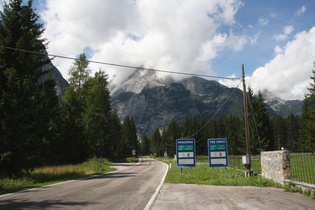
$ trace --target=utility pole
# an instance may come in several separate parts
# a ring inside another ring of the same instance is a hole
[[[244,163],[247,170],[247,175],[250,176],[251,174],[251,166],[250,149],[250,139],[249,132],[248,117],[247,102],[247,98],[245,80],[244,68],[244,64],[242,64],[242,72],[243,88],[244,112],[245,129],[246,145],[246,156],[244,161],[244,156],[243,159],[243,165]]]

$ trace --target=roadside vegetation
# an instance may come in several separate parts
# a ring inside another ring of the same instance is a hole
[[[163,162],[169,165],[169,170],[164,183],[183,184],[192,184],[209,185],[232,186],[245,186],[268,187],[282,188],[286,191],[295,193],[297,192],[305,195],[315,200],[315,191],[305,190],[297,186],[296,186],[294,182],[289,182],[288,184],[282,185],[272,180],[255,175],[256,176],[246,177],[244,172],[245,168],[241,163],[241,158],[235,157],[229,160],[230,167],[226,168],[210,168],[208,164],[208,160],[206,156],[197,156],[197,162],[196,167],[191,168],[187,167],[179,168],[176,165],[176,161],[171,158],[157,158],[158,160]],[[259,156],[254,156],[252,160],[252,168],[255,174],[261,173],[261,168]]]
[[[94,158],[79,164],[75,164],[52,166],[45,166],[34,169],[31,173],[18,178],[8,178],[0,179],[0,194],[12,193],[18,191],[47,185],[65,181],[82,178],[103,173],[107,173],[111,171],[115,171],[115,168],[110,167],[110,164],[114,162],[138,162],[138,158],[125,158],[117,160],[110,160],[103,158]]]
[[[197,162],[196,167],[192,168],[180,168],[176,167],[176,161],[172,159],[164,158],[157,158],[161,161],[171,165],[165,181],[167,183],[172,183],[179,184],[177,183],[190,184],[217,185],[228,186],[246,186],[269,187],[275,187],[279,188],[281,185],[271,180],[263,178],[258,176],[254,176],[246,178],[244,172],[240,170],[232,168],[210,168],[208,164],[204,162]]]

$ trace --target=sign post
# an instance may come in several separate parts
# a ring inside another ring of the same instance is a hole
[[[227,139],[223,138],[221,139],[208,139],[208,153],[209,163],[209,167],[228,167],[228,154]]]
[[[195,139],[177,139],[176,142],[176,155],[177,167],[196,167],[196,158],[195,143]]]

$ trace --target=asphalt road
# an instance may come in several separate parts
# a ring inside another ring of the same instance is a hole
[[[120,170],[102,175],[94,176],[89,178],[65,182],[57,184],[23,191],[11,194],[0,196],[0,209],[112,209],[117,210],[121,209],[125,210],[130,209],[144,209],[159,185],[167,169],[167,165],[163,163],[147,158],[141,158],[140,163],[136,164],[116,164],[112,166]]]
[[[315,210],[315,201],[308,197],[298,193],[285,192],[284,189],[255,187],[243,186],[244,187],[236,186],[217,186],[185,184],[164,184],[158,196],[150,209],[153,210],[164,210],[168,209],[175,210],[229,210],[227,209],[240,210],[246,209],[253,210],[297,210],[299,209],[304,210],[308,209]]]

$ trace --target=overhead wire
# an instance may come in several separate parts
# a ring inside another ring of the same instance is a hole
[[[242,81],[241,80],[235,89],[234,87],[234,89],[226,99],[224,102],[217,110],[207,122],[196,132],[192,135],[191,135],[187,138],[191,138],[195,136],[207,126],[210,122],[217,114],[223,107],[225,104],[230,98],[239,87],[239,85],[240,85]]]
[[[227,79],[232,80],[236,80],[240,78],[235,78],[219,76],[206,75],[202,74],[196,74],[184,72],[178,72],[166,70],[149,68],[139,67],[128,65],[118,64],[106,62],[99,61],[87,60],[87,62],[118,67],[128,68],[144,70],[151,71],[167,73],[184,75],[189,76],[196,76],[210,78]],[[0,46],[1,47],[5,49],[13,50],[23,52],[31,53],[41,55],[50,56],[54,58],[59,58],[71,60],[79,60],[76,58],[47,53],[42,53],[23,49],[11,47],[4,46]],[[206,123],[203,127],[200,128],[197,132],[190,136],[191,137],[195,136],[196,135],[210,123],[210,122],[217,114],[238,88],[242,81],[240,79],[240,81],[236,88],[235,88],[224,102],[217,110],[213,115]]]
[[[134,69],[135,69],[158,72],[176,74],[190,76],[194,76],[210,78],[225,79],[232,80],[236,80],[240,78],[225,77],[223,76],[216,76],[203,74],[199,74],[184,72],[179,72],[167,70],[150,68],[147,68],[121,64],[106,62],[101,61],[87,60],[87,62],[92,63],[105,65],[119,67]],[[54,58],[59,58],[71,60],[77,60],[79,59],[67,56],[58,55],[54,54],[37,52],[23,49],[5,46],[1,46],[2,48],[12,50],[30,53],[41,55],[46,55],[50,56]]]

